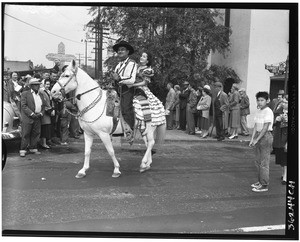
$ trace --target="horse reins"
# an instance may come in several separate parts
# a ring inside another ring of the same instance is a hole
[[[102,91],[101,89],[99,94],[94,101],[82,110],[77,113],[78,114],[74,114],[71,112],[66,108],[66,111],[73,116],[78,118],[79,116],[81,120],[88,123],[92,123],[99,119],[103,114],[105,109],[105,106],[106,102],[105,102],[103,110],[99,117],[92,121],[87,121],[83,119],[82,118],[83,115],[91,109],[101,100],[102,96]],[[63,85],[58,81],[57,82],[60,86],[61,87],[60,91],[64,90],[63,91],[62,93],[64,97],[65,97],[65,88],[67,84],[71,81],[74,76],[76,77],[77,69],[69,78],[67,82]],[[99,84],[98,86],[84,92],[80,94],[76,95],[76,98],[79,100],[80,100],[81,96],[94,90],[101,87],[100,86]],[[70,97],[72,98],[64,98],[62,101],[64,102],[74,99],[75,97]],[[77,85],[78,85],[77,79],[76,81]]]

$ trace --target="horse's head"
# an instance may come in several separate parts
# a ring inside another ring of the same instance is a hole
[[[51,90],[51,94],[54,99],[59,99],[57,98],[65,97],[65,94],[77,88],[78,84],[76,76],[77,74],[78,68],[74,59],[72,61],[65,69],[61,75],[59,79],[52,88]]]

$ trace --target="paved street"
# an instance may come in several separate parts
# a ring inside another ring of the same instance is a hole
[[[196,136],[189,136],[180,131],[168,131],[166,142],[153,157],[152,169],[142,174],[138,171],[144,150],[143,144],[135,144],[132,148],[125,144],[121,145],[117,142],[115,152],[121,166],[121,178],[112,178],[113,165],[102,143],[95,141],[91,157],[91,167],[85,178],[76,180],[75,176],[82,166],[84,145],[80,139],[66,147],[57,146],[50,150],[42,151],[42,155],[28,155],[21,159],[16,152],[9,154],[6,167],[3,171],[2,193],[3,205],[3,229],[34,230],[113,232],[181,233],[196,234],[253,234],[284,235],[285,213],[285,186],[281,185],[280,178],[281,174],[280,167],[274,164],[274,156],[271,156],[269,192],[263,193],[253,193],[249,185],[256,181],[256,172],[253,151],[244,139],[232,141],[218,142],[210,138],[204,140]],[[272,226],[271,231],[261,226]]]

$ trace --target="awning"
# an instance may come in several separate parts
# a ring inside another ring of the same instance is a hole
[[[281,75],[275,75],[269,78],[272,80],[283,81],[285,80],[285,74]],[[288,81],[288,76],[287,79]]]

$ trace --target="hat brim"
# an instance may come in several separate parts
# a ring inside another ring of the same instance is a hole
[[[29,83],[29,85],[40,85],[42,83],[40,82],[31,82],[33,83]]]
[[[134,49],[131,45],[123,43],[117,43],[119,44],[115,44],[113,47],[113,50],[116,52],[118,52],[119,47],[124,47],[129,50],[129,55],[133,54],[134,53]]]

